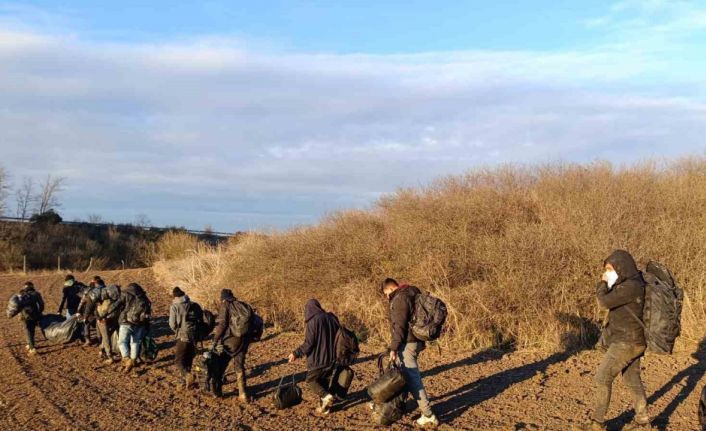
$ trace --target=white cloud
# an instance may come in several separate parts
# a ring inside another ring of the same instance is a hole
[[[182,223],[197,227],[210,222],[220,230],[313,220],[325,211],[338,207],[367,205],[373,197],[402,185],[415,185],[483,163],[544,161],[548,159],[585,160],[602,157],[623,161],[636,158],[682,154],[704,148],[706,105],[703,100],[703,77],[684,79],[682,73],[671,73],[669,54],[681,50],[677,45],[661,45],[653,51],[629,38],[566,52],[483,51],[386,55],[345,55],[265,52],[251,50],[241,42],[215,38],[158,44],[97,43],[54,32],[43,33],[24,28],[0,32],[0,145],[4,164],[15,176],[59,173],[69,178],[65,210],[72,217],[99,212],[107,219],[131,220],[142,212],[158,223]],[[617,5],[600,26],[611,26],[635,4]]]

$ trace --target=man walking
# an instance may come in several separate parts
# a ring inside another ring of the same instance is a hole
[[[147,297],[145,291],[136,283],[130,283],[125,290],[121,292],[119,300],[113,303],[105,313],[108,315],[118,312],[119,334],[118,344],[122,358],[122,365],[125,372],[127,373],[135,366],[140,355],[142,341],[147,334],[149,323],[151,319],[151,303]]]
[[[423,384],[418,364],[418,354],[426,348],[424,342],[417,339],[408,328],[412,318],[414,309],[415,297],[421,293],[416,287],[407,285],[399,285],[395,279],[387,278],[381,285],[382,293],[389,299],[389,313],[391,325],[391,342],[389,348],[390,361],[401,365],[401,369],[407,382],[408,387],[422,414],[415,424],[421,427],[438,426],[439,422],[432,410],[429,399]]]
[[[44,310],[44,302],[42,296],[36,291],[32,281],[27,281],[19,292],[21,297],[20,301],[22,305],[20,313],[20,317],[23,322],[24,326],[27,343],[26,348],[28,354],[32,356],[36,355],[35,340],[35,331]]]
[[[77,313],[78,308],[81,301],[81,296],[82,291],[85,286],[81,283],[76,281],[73,275],[70,274],[65,277],[64,286],[62,292],[62,299],[58,310],[58,314],[62,314],[65,307],[66,311],[66,319],[68,320],[72,316]]]
[[[197,334],[199,321],[203,319],[203,312],[199,304],[192,302],[182,289],[175,287],[172,292],[173,300],[170,307],[169,320],[169,326],[175,334],[176,339],[175,352],[175,364],[180,375],[180,388],[187,389],[191,387],[194,382],[194,377],[191,372],[192,366],[196,351]]]

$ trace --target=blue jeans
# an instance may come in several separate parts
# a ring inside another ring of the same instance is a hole
[[[423,384],[417,360],[419,354],[423,348],[423,343],[407,343],[400,346],[398,356],[402,364],[402,371],[405,377],[409,391],[417,403],[422,413],[426,416],[430,416],[433,414],[428,397]]]
[[[118,342],[122,358],[128,358],[135,360],[139,357],[143,338],[146,336],[147,328],[143,326],[120,325],[119,331]]]

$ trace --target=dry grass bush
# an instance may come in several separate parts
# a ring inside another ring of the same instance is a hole
[[[188,287],[213,291],[227,286],[254,303],[281,329],[301,329],[303,303],[314,296],[367,339],[381,342],[388,337],[385,303],[376,292],[380,281],[388,275],[414,284],[444,299],[449,307],[448,329],[441,343],[457,348],[478,348],[513,342],[520,348],[558,349],[589,345],[595,341],[597,323],[602,319],[594,297],[603,259],[615,248],[626,248],[643,266],[649,258],[663,261],[672,269],[686,291],[682,343],[701,339],[706,318],[706,210],[706,158],[692,158],[663,164],[645,163],[618,168],[602,161],[588,165],[558,164],[534,167],[504,167],[471,171],[468,175],[443,178],[421,189],[404,189],[380,199],[370,211],[345,211],[327,217],[318,225],[269,234],[247,235],[220,249],[190,257],[176,265],[187,273],[196,260],[210,269]]]

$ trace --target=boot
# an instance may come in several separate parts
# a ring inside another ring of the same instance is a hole
[[[321,397],[320,403],[318,408],[317,406],[316,412],[323,415],[327,415],[329,414],[334,403],[334,400],[333,395],[329,394],[325,395],[322,399]]]
[[[126,374],[130,372],[133,369],[134,365],[135,365],[133,360],[129,358],[124,358],[123,361],[123,367],[124,371]]]
[[[245,373],[243,372],[241,373],[237,373],[236,376],[239,395],[238,399],[242,403],[248,404],[250,400],[247,394],[246,380]]]
[[[591,420],[591,422],[589,423],[573,427],[574,431],[606,431],[607,427],[603,424],[595,421],[596,420]]]

